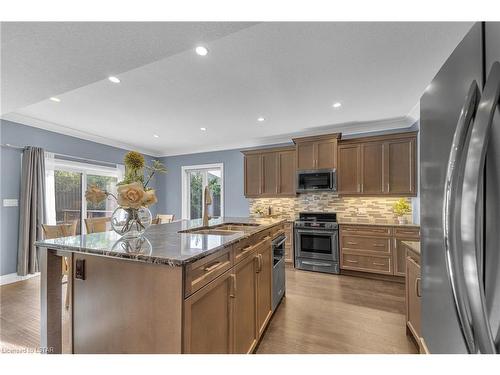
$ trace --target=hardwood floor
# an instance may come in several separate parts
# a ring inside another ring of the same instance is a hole
[[[405,319],[404,284],[346,276],[337,276],[296,270],[287,268],[286,288],[286,296],[273,317],[257,349],[257,353],[309,354],[318,353],[417,353],[417,349],[405,332]]]
[[[2,353],[9,353],[26,352],[31,353],[40,351],[40,277],[38,276],[26,280],[6,285],[0,287],[0,349]],[[69,331],[65,323],[68,321],[68,312],[63,305],[63,353],[69,353]],[[63,297],[65,294],[66,283],[61,286]]]
[[[404,284],[344,276],[336,276],[296,270],[287,267],[287,294],[272,319],[256,352],[263,353],[417,353],[416,348],[405,332],[404,299]],[[0,347],[2,351],[38,350],[40,339],[39,327],[40,323],[39,276],[31,279],[0,287]],[[63,349],[68,345],[66,337]]]

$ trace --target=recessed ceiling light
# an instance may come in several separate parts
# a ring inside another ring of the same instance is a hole
[[[159,138],[159,135],[155,134],[153,134],[154,139],[155,138]]]
[[[337,102],[332,105],[334,109],[335,108],[339,108],[343,105],[339,102]]]
[[[204,127],[201,127],[200,129],[201,131],[205,131],[208,129]]]
[[[61,100],[59,98],[55,97],[50,97],[50,100],[54,102],[61,102]]]
[[[120,79],[114,76],[110,76],[109,78],[108,76],[108,80],[113,83],[119,83],[121,82]]]
[[[202,46],[199,46],[195,48],[195,52],[199,55],[202,56],[206,56],[208,53],[208,49],[206,47]]]
[[[264,117],[261,117],[257,118],[257,121],[260,122],[264,122],[265,120],[265,118]]]

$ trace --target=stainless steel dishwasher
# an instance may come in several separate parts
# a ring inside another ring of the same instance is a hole
[[[285,260],[284,262],[285,246],[286,236],[283,234],[281,234],[272,241],[273,263],[273,275],[272,306],[272,310],[274,311],[283,297],[285,293]]]

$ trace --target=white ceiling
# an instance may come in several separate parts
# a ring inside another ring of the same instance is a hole
[[[414,121],[407,116],[418,102],[425,88],[470,27],[471,23],[423,23],[262,23],[258,24],[190,23],[87,24],[77,27],[73,23],[53,26],[25,24],[2,25],[2,106],[5,91],[7,112],[3,118],[119,146],[132,147],[153,155],[168,155],[269,144],[290,140],[291,134],[308,134],[339,130],[348,133],[407,127]],[[192,48],[199,43],[206,45],[210,51],[207,57],[196,56]],[[118,75],[121,84],[112,84],[105,77],[110,74]],[[49,101],[51,95],[61,99],[60,104]],[[343,103],[340,109],[331,108],[335,101]],[[266,118],[262,124],[255,121],[260,115]],[[29,45],[37,48],[36,54],[29,51]],[[44,33],[34,32],[38,26]]]

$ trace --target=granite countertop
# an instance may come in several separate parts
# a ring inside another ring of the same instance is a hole
[[[421,226],[418,224],[409,223],[405,224],[400,224],[396,221],[386,220],[382,219],[378,220],[364,218],[364,219],[339,218],[338,218],[338,223],[341,225],[346,225],[350,224],[355,225],[361,225],[380,226],[403,227],[407,227],[418,228]]]
[[[403,244],[408,248],[415,253],[419,255],[421,254],[421,250],[420,241],[402,241],[402,245]]]
[[[224,217],[226,218],[210,219],[209,226],[232,223],[241,224],[258,224],[257,226],[229,235],[197,234],[189,233],[179,233],[179,231],[197,228],[202,228],[202,219],[183,220],[167,224],[151,225],[147,230],[143,238],[128,240],[123,239],[113,231],[58,238],[35,242],[35,246],[56,249],[67,250],[73,252],[86,253],[116,258],[130,259],[150,263],[165,264],[173,266],[178,266],[186,264],[214,253],[234,243],[285,221],[281,219],[271,218],[240,218]]]

